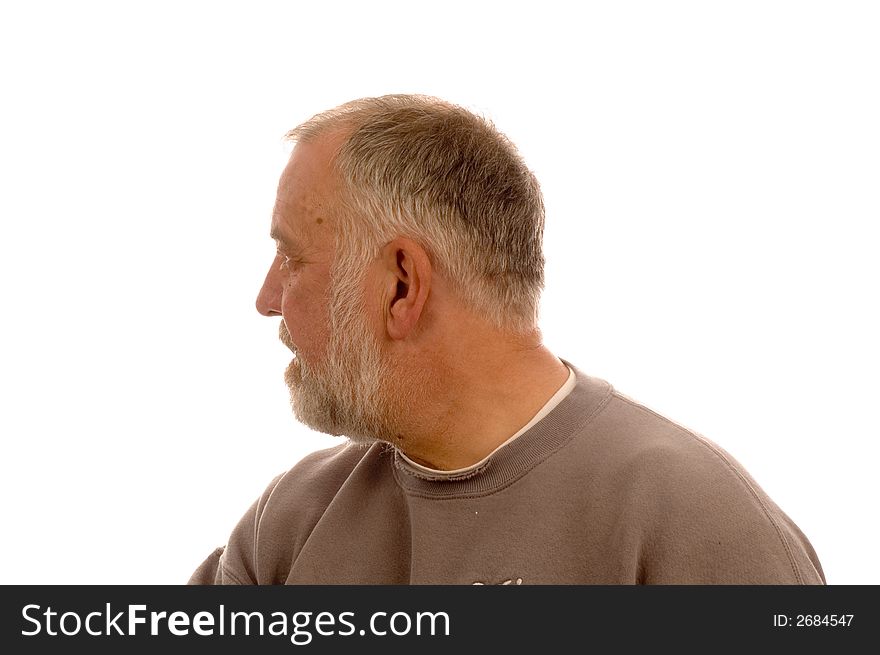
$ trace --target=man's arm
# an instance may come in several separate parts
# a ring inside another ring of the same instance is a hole
[[[226,546],[218,547],[200,564],[189,579],[188,584],[214,585],[223,584],[257,584],[255,569],[255,555],[259,522],[268,499],[283,474],[275,477],[267,488],[246,512],[234,529]]]
[[[219,547],[211,553],[195,571],[190,578],[187,584],[194,585],[202,585],[223,584],[223,573],[220,564],[220,559],[226,547]]]

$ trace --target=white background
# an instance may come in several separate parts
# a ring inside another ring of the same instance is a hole
[[[831,584],[880,583],[876,567],[879,356],[877,222],[880,217],[880,13],[875,2],[419,2],[285,3],[155,2],[7,2],[0,11],[0,205],[2,520],[0,583],[184,583],[272,478],[310,451],[337,443],[294,422],[281,375],[290,355],[277,340],[277,321],[258,316],[252,305],[274,248],[267,234],[276,181],[286,158],[281,135],[313,113],[356,97],[403,91],[438,95],[486,114],[516,142],[543,184],[548,211],[546,234],[547,282],[542,319],[546,341],[556,353],[665,415],[705,435],[732,453],[811,539]]]

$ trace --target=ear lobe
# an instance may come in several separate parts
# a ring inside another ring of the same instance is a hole
[[[417,243],[407,238],[399,237],[386,244],[383,249],[382,258],[385,263],[386,273],[389,280],[389,295],[386,308],[386,329],[390,339],[401,340],[407,338],[413,331],[422,317],[430,289],[432,272],[430,261],[425,250]]]

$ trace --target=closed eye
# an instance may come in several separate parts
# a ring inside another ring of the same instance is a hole
[[[277,258],[279,261],[279,269],[289,271],[298,267],[302,263],[302,259],[296,256],[292,256],[278,250],[277,254]]]

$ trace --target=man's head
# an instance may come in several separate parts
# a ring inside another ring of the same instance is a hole
[[[445,300],[502,333],[523,335],[537,332],[537,306],[543,282],[542,240],[544,212],[539,186],[511,143],[488,122],[459,107],[432,98],[400,95],[356,100],[313,117],[287,135],[297,144],[280,181],[271,229],[280,249],[257,300],[260,313],[282,316],[281,338],[298,354],[286,373],[295,412],[300,420],[318,430],[363,439],[399,440],[404,409],[415,393],[430,383],[430,371],[411,360],[433,349],[426,334],[454,315]]]

